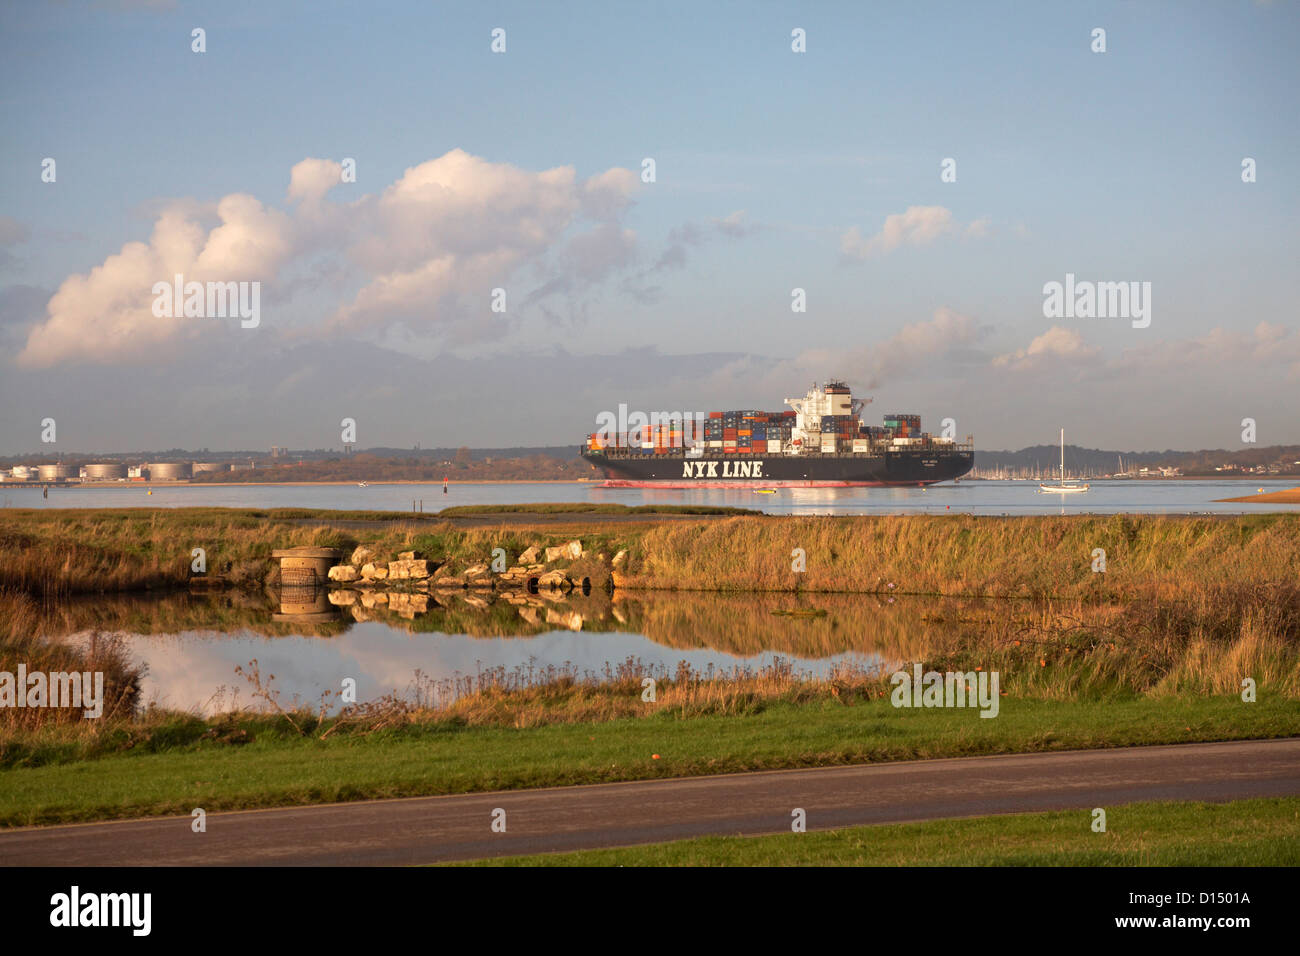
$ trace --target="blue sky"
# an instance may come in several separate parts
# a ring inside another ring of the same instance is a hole
[[[0,171],[0,342],[4,345],[0,454],[39,450],[39,419],[57,415],[66,448],[330,446],[339,407],[363,423],[361,444],[548,444],[575,441],[603,408],[773,407],[818,376],[843,375],[887,405],[960,420],[982,448],[1042,443],[1063,423],[1077,442],[1108,447],[1238,447],[1241,417],[1258,418],[1261,443],[1300,442],[1300,324],[1296,316],[1300,15],[1295,3],[368,4],[208,4],[55,3],[0,11]],[[253,196],[284,248],[266,269],[232,258],[263,287],[265,320],[256,331],[164,332],[120,314],[150,303],[138,269],[110,288],[131,348],[96,347],[106,323],[92,301],[49,302],[71,276],[90,275],[131,242],[148,243],[162,212],[189,202],[195,228],[212,229],[223,196]],[[572,168],[569,199],[527,197],[574,206],[536,230],[516,226],[498,191],[465,195],[454,215],[379,201],[403,176],[458,149],[472,159],[466,182],[491,169],[527,192],[546,170]],[[1049,320],[1042,315],[1043,285],[1070,272],[1088,280],[1152,282],[1152,326],[1140,330],[1121,319]],[[285,195],[297,163],[355,157],[358,181],[329,189],[317,219]],[[582,183],[624,169],[614,211],[585,215]],[[402,258],[416,236],[429,241],[428,258],[404,265],[411,290],[395,302],[387,261]],[[852,256],[851,230],[867,243],[914,207],[921,229]],[[410,276],[451,247],[450,277],[421,283]],[[497,284],[510,291],[508,318],[482,307]],[[41,158],[57,159],[57,183],[40,181]],[[190,52],[191,28],[206,29],[207,52]],[[792,288],[806,289],[808,312],[790,312]],[[957,182],[939,181],[944,157],[957,159]],[[792,53],[790,31],[807,30],[807,53]],[[1240,181],[1245,156],[1257,160],[1258,182]],[[643,157],[655,158],[656,182],[639,182]],[[1106,29],[1106,53],[1090,51],[1092,28]],[[506,53],[489,50],[494,27],[506,29]],[[111,405],[84,401],[107,390]]]

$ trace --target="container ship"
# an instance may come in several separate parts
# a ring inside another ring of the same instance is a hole
[[[860,420],[861,409],[872,400],[855,400],[845,382],[835,381],[816,385],[802,398],[783,400],[791,408],[777,412],[742,410],[700,414],[662,413],[653,421],[625,422],[625,432],[605,429],[589,435],[582,456],[605,475],[605,487],[696,488],[700,487],[793,488],[873,486],[923,486],[964,476],[974,465],[974,444],[970,436],[963,442],[922,432],[919,414],[886,414],[883,426],[868,426]]]

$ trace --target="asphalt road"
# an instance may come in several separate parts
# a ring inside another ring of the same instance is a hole
[[[809,830],[931,819],[1074,808],[1082,811],[1147,800],[1196,800],[1218,802],[1242,798],[1300,794],[1300,738],[935,760],[365,802],[208,815],[206,833],[193,833],[189,816],[0,831],[0,865],[397,865],[635,844],[700,836],[789,832],[792,808],[804,808]],[[505,810],[506,833],[492,832],[493,810]]]

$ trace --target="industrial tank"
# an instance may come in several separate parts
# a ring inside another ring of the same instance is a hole
[[[105,463],[90,463],[85,466],[85,476],[87,480],[114,480],[126,478],[126,465],[119,462],[107,462]]]
[[[147,466],[150,480],[183,480],[191,477],[191,467],[190,463],[167,462],[163,463],[151,463]]]

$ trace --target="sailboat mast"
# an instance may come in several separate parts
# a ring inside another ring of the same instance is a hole
[[[1060,431],[1060,479],[1063,484],[1064,482],[1064,457],[1063,434],[1063,426]]]

